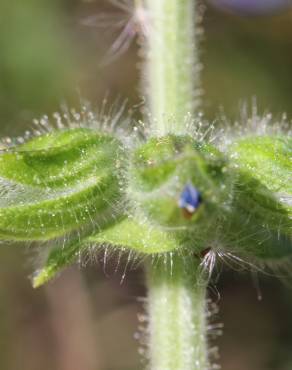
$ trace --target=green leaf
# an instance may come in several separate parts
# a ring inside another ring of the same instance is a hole
[[[240,140],[235,144],[231,148],[235,165],[238,173],[237,188],[236,190],[238,195],[237,201],[241,208],[247,211],[252,211],[255,217],[261,218],[266,225],[275,230],[291,233],[292,201],[292,137],[266,137],[251,137]]]
[[[178,244],[174,236],[174,233],[168,230],[167,231],[144,222],[139,222],[133,219],[125,218],[124,220],[109,227],[96,234],[89,237],[87,242],[105,245],[109,244],[116,247],[122,247],[133,250],[139,253],[148,254],[162,253],[171,251],[177,248]]]
[[[239,140],[229,148],[235,178],[232,220],[230,224],[230,229],[233,235],[233,245],[255,256],[263,258],[273,258],[284,257],[292,254],[292,163],[291,159],[292,151],[292,137],[273,137],[266,136],[262,137],[249,137]]]
[[[160,253],[172,251],[176,249],[178,245],[173,233],[164,231],[153,227],[144,223],[140,223],[132,219],[125,218],[119,222],[112,224],[104,229],[89,236],[81,240],[76,240],[69,242],[63,246],[59,246],[52,249],[43,267],[37,271],[33,278],[33,285],[35,288],[40,286],[52,279],[64,268],[77,260],[81,253],[93,247],[111,246],[113,248],[128,250],[133,250],[138,253],[149,255],[150,254]]]
[[[292,169],[292,137],[276,136],[257,136],[255,137],[249,137],[239,140],[228,149],[232,156],[232,161],[236,166],[238,168],[248,176],[258,180],[263,185],[272,192],[285,194],[292,196],[292,177],[291,173]]]
[[[84,241],[82,245],[80,240],[73,240],[61,246],[54,247],[49,253],[44,265],[33,274],[32,283],[33,287],[35,288],[39,287],[54,278],[67,266],[75,262],[78,258],[82,252],[82,249],[88,245],[84,243]]]
[[[85,225],[98,223],[105,213],[109,213],[109,204],[114,202],[117,198],[119,193],[119,186],[117,176],[117,167],[122,155],[122,151],[119,142],[108,135],[96,132],[92,130],[80,128],[53,132],[31,140],[27,143],[4,152],[0,157],[0,238],[6,240],[46,240],[61,236]]]

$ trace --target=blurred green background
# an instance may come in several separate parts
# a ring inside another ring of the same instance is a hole
[[[115,272],[116,261],[112,258],[104,269],[102,262],[70,268],[51,284],[36,291],[31,288],[29,279],[39,251],[29,247],[19,248],[4,244],[0,245],[0,370],[137,370],[143,368],[135,335],[138,324],[137,313],[143,313],[143,300],[136,298],[145,296],[142,270],[138,268],[128,272],[124,283],[120,284],[123,268]],[[100,63],[117,36],[114,27],[85,27],[84,20],[97,13],[112,14],[115,10],[109,2],[98,0],[87,1],[75,0],[0,0],[0,123],[1,135],[21,135],[30,125],[33,118],[58,111],[63,102],[78,109],[81,95],[98,108],[106,94],[113,100],[120,97],[129,99],[129,106],[140,103],[137,48],[135,43],[118,59],[104,66]],[[232,120],[236,119],[242,102],[250,102],[255,95],[261,113],[272,111],[276,120],[283,112],[292,117],[292,11],[286,9],[270,15],[247,16],[228,9],[215,8],[207,4],[204,22],[204,41],[202,45],[204,103],[203,110],[212,122],[223,106],[226,115]],[[226,370],[292,370],[292,288],[270,276],[258,276],[262,300],[258,300],[258,289],[249,272],[239,273],[225,269],[216,285],[221,297],[218,303],[220,310],[214,319],[215,323],[224,323],[224,335],[210,342],[215,346],[219,346],[222,368]],[[218,298],[214,287],[210,287],[210,296],[214,301]]]

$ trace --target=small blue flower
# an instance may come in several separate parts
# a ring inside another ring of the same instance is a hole
[[[184,188],[180,196],[179,201],[178,203],[180,208],[182,208],[185,212],[185,216],[190,217],[193,215],[198,208],[202,202],[202,197],[199,191],[190,183],[184,187]]]

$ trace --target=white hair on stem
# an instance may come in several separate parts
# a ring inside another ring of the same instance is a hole
[[[149,15],[144,5],[143,0],[123,0],[119,1],[115,0],[109,0],[110,4],[117,9],[116,12],[102,13],[87,17],[81,23],[87,26],[108,29],[118,34],[112,44],[102,61],[100,65],[105,65],[117,59],[128,50],[132,43],[136,40],[140,44],[142,44],[143,40],[148,37],[150,29],[150,22]]]

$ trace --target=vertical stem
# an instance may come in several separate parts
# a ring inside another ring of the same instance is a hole
[[[147,96],[150,112],[152,116],[152,134],[159,136],[171,133],[178,135],[186,133],[186,118],[189,113],[193,113],[198,104],[195,97],[199,82],[197,35],[197,13],[194,5],[197,0],[145,0],[149,14],[151,27],[148,34],[147,65],[146,70]],[[149,353],[150,365],[151,370],[206,370],[208,366],[206,335],[206,302],[205,298],[206,282],[200,281],[200,271],[198,262],[190,257],[176,256],[171,256],[170,260],[164,259],[159,260],[157,264],[148,266]]]
[[[158,264],[148,266],[148,292],[149,336],[149,346],[150,370],[206,370],[208,366],[206,334],[206,302],[205,297],[206,283],[197,277],[201,276],[199,270],[198,262],[190,257],[177,256],[171,261],[160,260]]]
[[[199,103],[195,98],[196,89],[199,84],[199,79],[197,42],[196,37],[198,33],[196,30],[198,16],[194,4],[195,0],[146,0],[148,7],[149,15],[151,23],[148,40],[148,48],[146,78],[149,106],[153,121],[152,131],[159,136],[171,132],[178,134],[185,133],[185,118],[188,113],[192,113]]]

